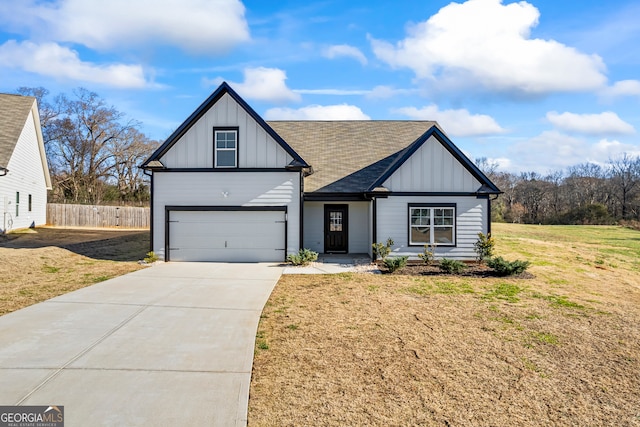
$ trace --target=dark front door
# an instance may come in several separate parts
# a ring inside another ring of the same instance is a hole
[[[348,233],[348,205],[325,205],[324,211],[325,217],[324,226],[325,238],[324,253],[347,253],[348,249],[347,239]]]

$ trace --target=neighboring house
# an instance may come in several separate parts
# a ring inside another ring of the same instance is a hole
[[[43,225],[46,221],[47,190],[52,188],[40,124],[37,102],[34,97],[6,94],[0,94],[0,232]]]
[[[224,82],[164,143],[142,166],[152,172],[152,249],[162,259],[174,261],[280,261],[303,247],[322,253],[371,253],[372,243],[394,239],[394,254],[415,256],[422,252],[425,244],[436,244],[436,256],[465,260],[475,258],[474,245],[480,232],[489,233],[491,198],[501,192],[449,139],[434,121],[265,121]]]

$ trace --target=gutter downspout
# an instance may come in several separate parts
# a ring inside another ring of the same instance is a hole
[[[0,234],[6,234],[7,227],[6,225],[7,219],[6,221],[7,211],[7,205],[8,205],[5,200],[4,204],[3,213],[3,227]],[[0,167],[0,176],[5,176],[8,174],[9,170],[5,167]]]
[[[495,196],[494,194],[494,198],[489,197],[487,200],[488,200],[488,224],[487,230],[489,235],[491,234],[492,214],[492,201],[496,201],[500,194],[496,194]]]
[[[299,200],[300,205],[299,208],[299,249],[302,250],[304,242],[303,240],[304,226],[304,173],[301,169],[299,178],[300,186],[300,190],[299,188],[300,193]],[[285,261],[287,255],[285,250]]]
[[[150,177],[150,246],[149,251],[152,252],[154,251],[154,229],[153,225],[154,213],[154,179],[152,171],[149,173],[147,169],[143,169],[143,174],[144,174]]]
[[[377,197],[372,197],[372,211],[373,209],[372,216],[372,244],[375,244],[377,240]],[[374,255],[373,252],[372,250],[372,255]],[[376,260],[374,257],[374,261]]]

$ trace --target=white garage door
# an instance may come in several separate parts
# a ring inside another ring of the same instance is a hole
[[[174,261],[205,261],[250,262],[283,261],[285,256],[285,211],[169,211],[169,260]]]

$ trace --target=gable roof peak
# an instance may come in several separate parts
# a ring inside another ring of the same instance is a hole
[[[481,184],[480,190],[484,193],[497,194],[502,193],[477,166],[455,145],[439,127],[436,123],[421,136],[401,152],[373,184],[370,186],[369,191],[376,187],[380,186],[396,171],[432,136],[460,162]]]
[[[201,105],[176,129],[154,153],[142,164],[141,168],[147,168],[151,162],[158,160],[167,153],[172,146],[214,105],[226,94],[232,97],[249,115],[298,163],[305,167],[309,166],[305,160],[297,153],[268,125],[238,93],[234,91],[230,85],[224,80]]]

